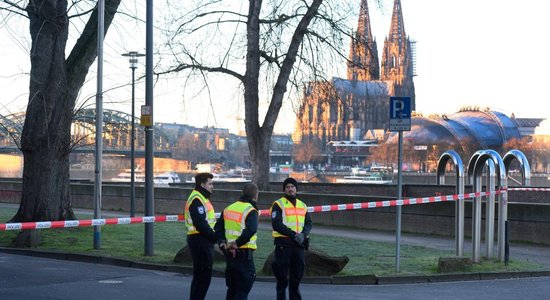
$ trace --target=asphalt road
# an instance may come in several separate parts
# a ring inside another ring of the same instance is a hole
[[[183,274],[62,260],[58,260],[29,256],[0,253],[0,299],[188,299],[191,277]],[[550,277],[531,277],[518,279],[461,281],[434,283],[379,285],[344,285],[302,284],[303,299],[485,299],[550,299]],[[546,267],[550,266],[550,247],[538,245],[511,244],[511,255],[513,259],[539,263]],[[389,232],[368,231],[316,226],[316,233],[359,239],[390,242],[395,241],[395,235]],[[437,237],[407,234],[402,236],[402,244],[420,245],[438,249],[453,250],[454,242],[452,238]],[[275,284],[271,282],[261,282],[257,281],[248,299],[275,299]],[[212,300],[225,299],[225,283],[223,278],[214,278],[206,299]],[[470,250],[471,244],[466,240],[465,249]]]
[[[0,299],[41,299],[45,300],[78,299],[188,299],[188,295],[191,277],[175,273],[155,271],[96,264],[0,253]],[[550,294],[550,277],[531,277],[531,278],[414,284],[376,285],[338,285],[302,284],[303,299],[329,299],[333,300],[344,299],[496,299],[548,299]],[[256,282],[248,299],[275,299],[275,284],[271,282]],[[225,299],[225,284],[223,278],[214,278],[207,296],[208,300]]]

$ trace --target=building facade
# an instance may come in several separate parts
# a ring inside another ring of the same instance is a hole
[[[372,35],[367,0],[361,0],[360,10],[357,29],[351,42],[347,67],[347,79],[334,77],[331,81],[311,82],[304,88],[302,104],[300,108],[293,137],[294,143],[300,143],[305,140],[316,140],[323,148],[329,141],[344,140],[361,140],[374,135],[373,132],[388,129],[389,123],[389,96],[411,96],[411,110],[415,109],[414,75],[413,56],[413,42],[406,36],[400,0],[394,1],[391,25],[389,35],[385,38],[381,64],[379,58],[376,41]]]

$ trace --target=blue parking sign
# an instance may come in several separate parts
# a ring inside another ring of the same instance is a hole
[[[389,131],[410,131],[411,125],[411,112],[410,97],[390,97],[390,118]]]

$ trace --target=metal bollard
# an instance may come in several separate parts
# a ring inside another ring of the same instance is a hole
[[[508,174],[512,160],[516,160],[520,165],[522,177],[522,186],[531,186],[531,172],[529,163],[527,157],[519,150],[514,149],[507,152],[503,157],[503,161],[505,168],[506,175],[505,178],[508,179]],[[502,252],[506,252],[505,248],[507,247],[508,239],[505,237],[506,233],[500,233],[501,228],[499,226],[499,231],[498,236],[503,239],[502,244]],[[507,203],[505,202],[503,203],[499,203],[499,221],[500,219],[500,211],[502,211],[505,219],[507,222]],[[501,260],[505,259],[506,254],[499,252],[499,259]],[[505,193],[506,198],[502,198],[506,201],[508,196]],[[499,239],[499,246],[502,242]],[[501,250],[501,247],[499,247],[499,251]]]
[[[506,190],[507,186],[506,173],[503,160],[497,152],[493,150],[482,150],[475,161],[474,168],[470,174],[472,174],[474,179],[474,190],[476,193],[481,191],[481,177],[483,169],[488,161],[491,160],[494,164],[498,182],[499,189]],[[481,218],[481,197],[476,197],[474,201],[473,226],[473,262],[480,262]],[[499,195],[499,214],[498,223],[499,233],[501,233],[504,226],[504,222],[507,218],[507,193],[503,193]],[[499,254],[503,254],[504,250],[504,246],[503,239],[499,237]],[[486,220],[486,222],[494,222],[494,220]],[[503,258],[499,257],[502,262]]]
[[[445,169],[448,161],[452,161],[454,165],[456,176],[456,194],[460,195],[464,194],[464,172],[462,160],[458,154],[452,150],[448,150],[441,155],[438,163],[436,180],[438,185],[445,183]],[[463,256],[464,252],[464,199],[458,199],[455,204],[455,247],[457,256]]]
[[[508,266],[509,258],[509,222],[507,219],[505,222],[505,243],[504,258],[505,266]]]

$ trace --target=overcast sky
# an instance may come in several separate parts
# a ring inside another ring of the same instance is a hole
[[[416,69],[418,75],[415,79],[417,110],[425,115],[457,112],[463,105],[474,105],[486,107],[523,118],[550,118],[550,97],[547,91],[549,84],[550,60],[545,58],[550,51],[550,40],[549,36],[550,20],[546,15],[550,10],[550,1],[536,0],[513,1],[509,0],[401,0],[406,32],[410,38],[417,41]],[[181,79],[168,81],[160,80],[155,87],[155,122],[168,122],[185,123],[200,127],[207,125],[228,128],[234,132],[244,128],[238,119],[243,116],[242,97],[237,90],[226,90],[223,79],[213,85],[211,92],[213,102],[211,107],[201,106],[201,99],[195,98],[194,93],[181,88]],[[28,41],[6,37],[28,34],[25,22],[16,28],[0,28],[0,55],[2,62],[0,73],[0,115],[24,110],[27,101],[29,64],[28,59]],[[132,50],[144,51],[144,38],[135,33],[136,29],[126,25],[113,27],[124,36],[125,40],[106,38],[104,71],[105,77],[104,89],[129,84],[131,75],[127,61],[119,54]],[[372,28],[379,47],[379,56],[382,57],[383,42],[389,31],[393,0],[385,0],[383,9],[378,8],[373,1],[369,1]],[[130,113],[130,86],[125,86],[105,93],[106,108],[112,108]],[[275,130],[280,133],[293,131],[295,118],[288,104],[283,110]],[[94,98],[96,78],[90,78],[80,98]],[[138,108],[144,101],[144,85],[142,81],[136,85],[136,100]],[[328,76],[346,77],[343,67]],[[550,119],[542,124],[545,129],[538,131],[550,134]],[[138,77],[145,71],[143,59],[136,73]],[[95,64],[89,74],[95,74]]]

